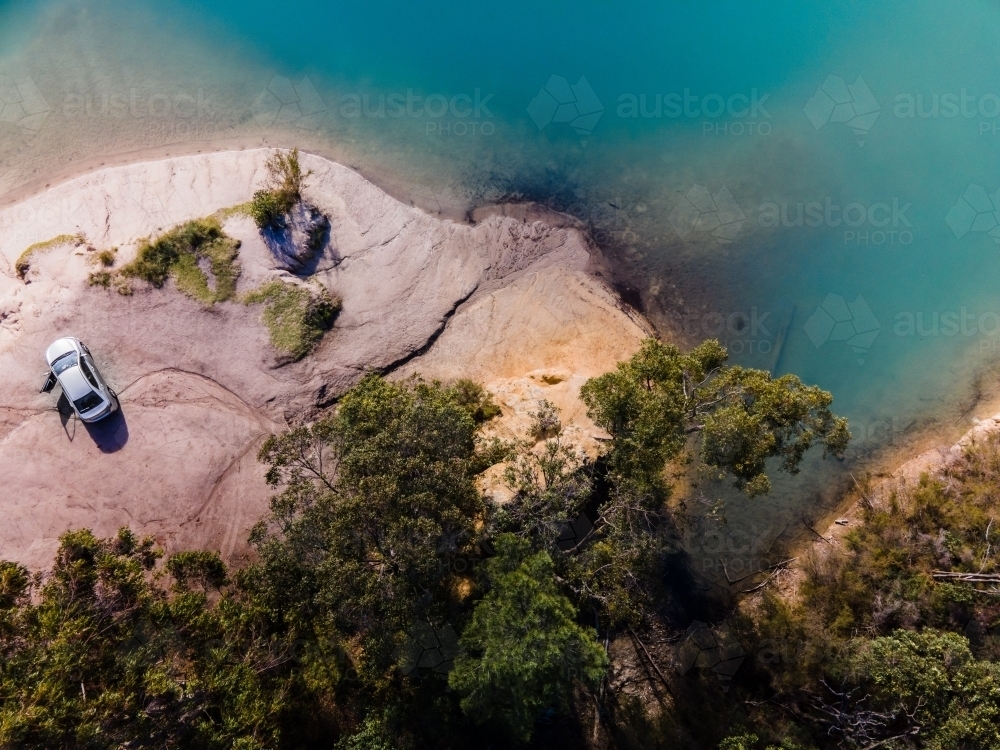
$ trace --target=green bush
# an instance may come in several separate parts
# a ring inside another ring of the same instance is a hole
[[[97,253],[95,257],[95,262],[105,268],[109,268],[113,266],[117,257],[118,247],[103,250]]]
[[[91,286],[99,286],[105,288],[109,288],[114,277],[112,273],[106,270],[101,270],[99,271],[93,272],[88,275],[88,284]]]
[[[269,190],[262,190],[255,193],[249,207],[249,213],[257,225],[261,229],[278,226],[294,204],[288,205],[276,192]]]
[[[846,685],[859,687],[858,697],[868,696],[856,705],[840,704],[847,712],[856,711],[859,716],[872,711],[877,712],[884,725],[881,731],[885,736],[910,734],[919,737],[920,746],[932,750],[952,750],[956,748],[1000,749],[1000,664],[975,659],[970,651],[968,640],[957,634],[928,630],[918,633],[901,630],[872,640],[859,639],[854,643],[856,651],[843,666],[841,678]]]
[[[152,572],[159,554],[150,539],[139,539],[124,528],[112,539],[101,540],[85,529],[64,533],[53,567],[44,579],[31,577],[20,565],[0,563],[0,747],[114,750],[125,747],[195,748],[201,750],[235,747],[260,749],[276,747],[283,715],[293,708],[288,701],[297,688],[294,673],[273,667],[288,655],[292,643],[267,628],[267,619],[253,603],[240,595],[224,595],[218,606],[211,606],[206,595],[175,586],[170,594],[156,584]],[[222,563],[217,561],[202,566],[217,571]]]
[[[490,393],[478,383],[469,379],[459,379],[454,383],[453,388],[457,398],[462,404],[468,408],[477,424],[481,424],[491,420],[500,415],[501,411]]]
[[[961,630],[978,610],[974,619],[989,623],[994,610],[993,597],[982,585],[940,575],[969,573],[990,575],[1000,572],[995,552],[1000,532],[1000,437],[992,436],[972,447],[939,478],[924,476],[915,484],[902,487],[867,505],[862,515],[863,523],[846,535],[844,550],[826,555],[822,562],[809,567],[803,590],[806,610],[823,626],[844,637],[862,630],[884,635],[898,628],[930,627]]]
[[[226,236],[217,217],[193,220],[171,230],[153,241],[147,241],[142,244],[135,259],[118,271],[124,278],[139,278],[158,288],[162,287],[169,277],[174,277],[180,290],[207,305],[233,298],[240,269],[237,261],[239,242]],[[210,289],[208,278],[198,265],[198,260],[208,259],[216,284],[215,291]]]
[[[268,182],[266,188],[256,192],[249,207],[249,213],[260,229],[271,228],[276,229],[281,228],[285,217],[302,198],[301,192],[305,185],[304,181],[312,172],[303,173],[301,168],[298,149],[287,152],[276,152],[267,161]]]
[[[278,280],[274,280],[243,296],[244,304],[265,304],[262,320],[269,330],[272,346],[297,361],[312,351],[332,324],[340,310],[340,301],[332,297],[322,288],[312,290]]]

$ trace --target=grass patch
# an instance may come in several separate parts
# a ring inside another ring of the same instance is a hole
[[[269,331],[272,345],[295,360],[301,359],[312,351],[332,324],[341,307],[341,302],[328,294],[324,288],[314,291],[278,280],[274,280],[243,296],[244,304],[265,304],[262,319]]]
[[[23,280],[30,269],[30,265],[32,257],[41,252],[43,252],[58,246],[68,244],[73,244],[78,246],[86,242],[85,237],[81,234],[72,235],[64,234],[43,242],[36,243],[30,246],[20,255],[15,264],[15,270],[19,278]]]
[[[252,208],[252,201],[221,209],[213,215],[223,222],[233,217],[240,216],[253,217]]]
[[[93,257],[92,262],[98,264],[104,268],[109,268],[113,266],[115,262],[118,250],[116,246],[116,248],[106,249],[99,252]]]
[[[153,241],[144,242],[134,260],[120,270],[120,274],[126,278],[140,278],[159,289],[172,275],[180,290],[207,305],[233,298],[240,269],[237,261],[239,242],[225,235],[218,218],[211,217],[192,221],[175,228]],[[210,287],[208,277],[199,265],[199,260],[208,260],[215,282],[215,290]]]
[[[298,150],[294,149],[290,152],[273,154],[266,163],[268,181],[266,189],[256,192],[247,209],[249,214],[260,229],[282,227],[285,218],[295,204],[301,200],[301,192],[304,187],[304,181],[312,172],[302,172]]]
[[[98,286],[109,289],[114,279],[114,275],[110,272],[106,270],[99,270],[88,275],[88,284],[91,286]]]

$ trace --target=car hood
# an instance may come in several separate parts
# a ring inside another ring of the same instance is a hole
[[[75,401],[80,398],[95,390],[86,380],[79,366],[74,366],[64,371],[58,376],[58,380],[62,388],[66,395],[70,400]]]
[[[51,365],[57,358],[69,352],[74,352],[78,351],[75,341],[71,338],[63,338],[55,341],[48,347],[45,353],[47,364]]]

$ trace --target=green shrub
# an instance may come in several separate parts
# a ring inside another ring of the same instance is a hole
[[[106,249],[98,252],[94,260],[104,268],[109,268],[113,266],[115,262],[118,250],[117,246],[116,248]]]
[[[862,524],[846,535],[844,550],[827,554],[823,562],[810,568],[803,588],[804,606],[821,626],[845,637],[862,630],[884,635],[901,626],[908,628],[924,626],[962,630],[975,610],[983,610],[983,622],[992,619],[993,596],[979,586],[941,576],[941,572],[991,574],[1000,571],[995,554],[1000,532],[1000,438],[992,436],[966,452],[941,478],[923,476],[916,484],[898,489],[865,509]]]
[[[268,190],[262,190],[255,193],[249,207],[249,213],[259,228],[275,227],[290,209],[291,205],[286,205],[275,192]]]
[[[752,612],[759,645],[748,649],[760,655],[753,667],[766,674],[768,685],[810,717],[819,705],[836,704],[846,723],[839,731],[848,732],[855,717],[871,723],[869,735],[855,737],[848,746],[874,746],[876,739],[915,732],[918,739],[899,747],[946,748],[1000,748],[1000,672],[996,662],[1000,654],[997,550],[1000,532],[1000,435],[991,435],[972,445],[937,476],[924,475],[915,483],[874,490],[863,481],[862,519],[845,537],[843,545],[809,557],[798,598],[790,603],[766,593]],[[824,721],[811,724],[819,737]],[[762,719],[754,728],[767,727],[770,721]]]
[[[455,667],[449,678],[449,685],[462,695],[461,708],[477,723],[489,722],[498,725],[518,743],[530,739],[536,719],[547,709],[565,709],[577,680],[596,689],[607,668],[607,658],[592,628],[579,625],[575,608],[556,583],[555,568],[548,552],[531,553],[530,544],[510,534],[502,534],[496,540],[497,556],[484,562],[489,592],[476,606],[461,638],[465,653],[456,658]]]
[[[314,291],[278,280],[274,280],[242,297],[245,304],[265,304],[262,320],[269,331],[272,345],[295,360],[301,359],[312,351],[332,324],[341,308],[340,301],[331,297],[323,288]]]
[[[395,750],[395,745],[382,723],[369,717],[356,733],[342,737],[334,746],[333,750]]]
[[[267,161],[268,182],[266,188],[256,192],[248,210],[260,229],[270,228],[279,228],[284,218],[301,199],[301,192],[304,187],[304,181],[312,172],[303,173],[301,168],[298,149],[287,152],[276,152]]]
[[[453,384],[453,389],[459,402],[469,410],[477,424],[482,424],[500,415],[501,411],[490,393],[478,383],[469,379],[459,379]]]
[[[89,273],[88,280],[88,284],[91,286],[99,286],[105,288],[110,288],[113,278],[113,276],[111,272],[104,270]]]
[[[872,711],[885,720],[884,735],[919,734],[921,747],[936,750],[951,750],[955,748],[1000,748],[1000,664],[975,659],[970,650],[968,640],[961,635],[929,630],[920,633],[898,630],[891,635],[870,639],[858,639],[855,643],[856,652],[843,664],[842,684],[859,687],[858,697],[865,696],[855,707],[851,701],[838,707],[849,715],[853,710],[859,715]]]
[[[233,297],[240,270],[237,261],[239,242],[226,236],[217,217],[190,221],[166,233],[153,241],[145,241],[140,247],[136,258],[119,271],[124,278],[141,278],[159,289],[171,275],[175,278],[179,289],[190,296],[207,304],[228,300]],[[208,259],[216,283],[214,292],[209,286],[208,278],[198,265],[200,259]]]

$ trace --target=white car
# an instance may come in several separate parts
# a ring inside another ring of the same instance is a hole
[[[78,338],[66,337],[57,340],[48,347],[45,353],[45,358],[50,370],[42,391],[47,392],[58,382],[64,394],[81,420],[90,423],[101,420],[116,411],[119,407],[117,395],[107,384],[98,370],[89,350]]]

